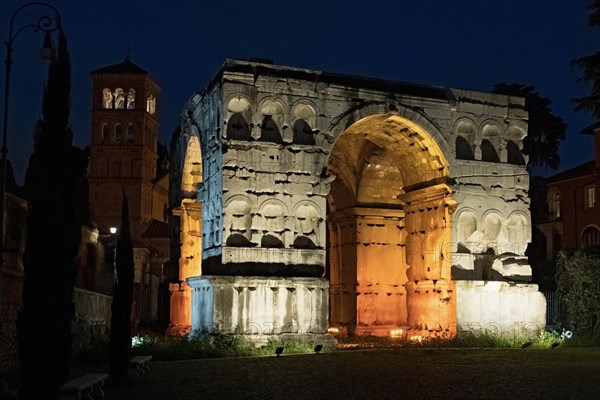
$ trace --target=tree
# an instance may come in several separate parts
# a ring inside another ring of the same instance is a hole
[[[529,158],[528,166],[533,167],[540,167],[556,169],[560,166],[560,159],[559,150],[560,142],[565,139],[566,125],[561,118],[553,114],[551,108],[552,101],[536,92],[534,86],[515,83],[498,83],[494,85],[493,92],[499,94],[511,96],[525,97],[525,110],[529,113],[528,130],[528,134],[523,140],[523,151]]]
[[[76,273],[76,260],[81,238],[81,225],[89,217],[86,195],[85,158],[82,151],[72,146],[72,133],[69,127],[69,118],[71,83],[71,63],[64,32],[59,30],[56,55],[50,62],[47,85],[44,90],[42,116],[38,122],[34,138],[34,150],[30,157],[25,179],[25,198],[29,202],[28,221],[28,238],[24,256],[24,268],[23,309],[18,318],[20,399],[58,399],[60,386],[67,380],[69,373],[72,341],[71,334],[71,324],[74,313],[73,292]]]
[[[581,252],[571,254],[560,252],[557,259],[557,268],[556,279],[559,292],[561,296],[561,302],[565,305],[569,320],[573,323],[575,330],[580,333],[600,336],[600,258]]]
[[[594,54],[573,60],[571,63],[571,67],[580,69],[582,73],[582,77],[577,81],[591,84],[592,90],[590,95],[574,99],[575,107],[575,111],[580,111],[591,112],[596,119],[600,120],[600,51]],[[587,26],[600,26],[600,0],[591,0],[588,6],[589,13],[587,21]]]
[[[122,212],[122,220],[116,250],[116,279],[113,292],[110,341],[109,346],[109,372],[112,379],[119,384],[126,381],[128,373],[131,348],[131,315],[134,272],[134,259],[132,239],[130,231],[128,203],[125,193],[123,193]]]

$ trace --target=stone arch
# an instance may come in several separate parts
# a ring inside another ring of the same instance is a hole
[[[502,231],[502,227],[504,219],[500,212],[496,210],[487,210],[483,215],[481,221],[481,227],[482,237],[485,246],[491,243],[496,243],[500,238]]]
[[[495,120],[485,120],[481,125],[481,141],[480,145],[481,155],[481,160],[489,162],[500,162],[499,150],[502,139],[500,126]]]
[[[477,132],[475,124],[471,119],[467,118],[459,118],[455,123],[453,128],[453,132],[458,135],[460,135],[468,139],[471,139],[475,137]]]
[[[281,248],[285,247],[285,239],[284,235],[286,230],[286,221],[288,214],[287,206],[281,201],[276,199],[268,199],[261,204],[259,208],[258,215],[260,219],[260,224],[259,228],[261,236],[261,247],[274,248]]]
[[[251,121],[252,119],[252,110],[251,103],[246,96],[238,95],[232,95],[226,100],[225,118],[227,123],[233,114],[241,114],[246,122]],[[211,118],[207,113],[204,117]],[[208,124],[208,121],[205,122]]]
[[[478,228],[477,219],[475,211],[469,208],[463,208],[456,212],[454,219],[456,228],[456,239],[459,245],[463,245],[464,248],[467,249],[465,243],[472,239],[473,234],[477,232]]]
[[[448,155],[453,155],[454,145],[450,146],[443,133],[420,112],[400,106],[397,113],[378,112],[355,119],[371,111],[380,109],[382,104],[371,104],[348,112],[333,125],[331,131],[336,136],[328,158],[327,174],[336,176],[329,194],[328,233],[329,271],[331,292],[330,323],[346,325],[355,330],[377,330],[379,324],[417,326],[449,323],[454,320],[454,299],[450,298],[443,306],[420,295],[423,285],[448,289],[452,286],[450,258],[452,215],[455,205],[447,180],[449,173]],[[394,288],[386,296],[378,297],[383,287]],[[365,179],[371,183],[366,188]],[[346,193],[343,199],[337,196]]]
[[[513,123],[507,127],[505,133],[505,137],[509,140],[515,141],[517,143],[523,140],[526,135],[526,127],[519,125]]]
[[[258,111],[258,115],[256,116],[258,124],[262,129],[262,124],[265,120],[265,117],[269,117],[274,123],[279,131],[283,131],[287,126],[285,123],[285,112],[286,106],[282,101],[267,97],[262,100],[259,104]]]
[[[513,211],[507,219],[506,226],[508,243],[509,247],[513,248],[515,254],[524,255],[528,244],[531,240],[531,225],[530,220],[526,213],[519,211]]]
[[[185,148],[185,154],[183,160],[183,164],[181,180],[182,197],[195,199],[197,196],[197,187],[203,180],[202,155],[199,137],[200,136],[192,134],[190,135]]]
[[[324,220],[322,211],[316,203],[308,200],[304,200],[296,204],[292,212],[294,220],[294,235],[292,247],[303,249],[312,249],[323,248],[323,242],[321,225]]]
[[[315,112],[316,108],[313,104],[309,104],[307,100],[301,100],[292,106],[292,114],[295,120],[300,119],[304,120],[311,128],[315,128],[317,123],[316,118],[317,113]]]
[[[452,147],[444,134],[437,125],[433,122],[419,110],[414,108],[401,105],[397,105],[395,112],[388,112],[386,104],[378,102],[371,102],[367,101],[335,117],[326,131],[333,133],[335,139],[344,132],[347,127],[364,118],[376,115],[386,115],[398,117],[406,121],[410,121],[410,126],[417,126],[428,133],[435,142],[440,151],[445,155],[446,160],[452,152]],[[335,141],[329,145],[328,151],[334,145]],[[328,142],[323,144],[327,146]]]
[[[224,238],[226,246],[235,247],[251,247],[252,231],[252,216],[253,202],[249,197],[242,195],[236,195],[227,200],[224,209]]]

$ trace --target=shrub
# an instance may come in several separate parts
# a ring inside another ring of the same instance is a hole
[[[571,254],[560,252],[557,259],[557,270],[556,279],[559,293],[568,315],[569,319],[578,335],[600,336],[600,258],[596,256],[591,256],[581,252]]]

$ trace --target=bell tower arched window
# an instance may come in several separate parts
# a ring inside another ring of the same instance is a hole
[[[125,107],[125,94],[122,88],[117,88],[114,93],[115,101],[115,109],[124,109]]]
[[[135,96],[136,94],[135,89],[131,88],[130,88],[127,94],[127,109],[135,109]]]
[[[154,96],[153,95],[149,95],[147,99],[146,109],[149,114],[153,115],[155,114],[156,104],[156,100]]]
[[[106,109],[112,109],[113,107],[113,96],[112,91],[108,88],[104,88],[102,94],[103,92],[103,107]]]

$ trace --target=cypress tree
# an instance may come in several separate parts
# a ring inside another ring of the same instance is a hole
[[[69,126],[69,118],[71,83],[71,65],[65,33],[61,29],[58,34],[58,43],[55,56],[50,63],[47,83],[44,89],[42,117],[38,122],[34,137],[34,150],[30,157],[25,179],[25,197],[29,204],[28,219],[28,238],[24,256],[25,281],[23,291],[23,309],[18,318],[18,330],[20,369],[20,399],[58,399],[60,386],[66,381],[69,375],[72,342],[71,325],[74,313],[73,292],[76,273],[76,259],[81,238],[81,225],[88,219],[87,202],[87,181],[85,175],[86,162],[82,151],[72,146],[72,132]]]
[[[130,319],[132,304],[132,299],[134,276],[134,260],[133,247],[130,229],[128,203],[125,193],[123,193],[122,210],[122,220],[116,250],[116,259],[115,263],[116,277],[113,293],[110,340],[109,347],[109,373],[114,382],[118,384],[124,383],[127,379],[131,349],[131,323]]]

